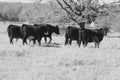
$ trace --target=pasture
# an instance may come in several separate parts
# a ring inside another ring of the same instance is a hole
[[[73,42],[71,46],[65,46],[64,43],[64,36],[53,36],[53,38],[52,43],[48,45],[44,43],[44,39],[42,39],[42,43],[40,47],[39,48],[38,44],[34,45],[31,43],[28,45],[23,46],[21,40],[18,40],[18,42],[14,42],[14,45],[10,45],[8,36],[6,32],[7,27],[10,23],[0,23],[0,80],[119,80],[120,78],[120,38],[113,36],[119,36],[120,34],[118,33],[111,34],[110,32],[108,35],[110,37],[104,37],[104,38],[100,45],[100,48],[94,48],[94,43],[89,43],[87,47],[85,48],[81,45],[80,49],[76,43],[77,42]]]

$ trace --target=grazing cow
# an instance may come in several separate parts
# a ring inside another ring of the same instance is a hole
[[[104,39],[103,38],[106,34],[108,30],[107,28],[101,28],[99,29],[83,29],[81,32],[82,37],[80,38],[82,38],[82,42],[84,46],[85,47],[86,47],[88,43],[93,42],[95,43],[95,47],[96,47],[100,48],[99,47],[100,42]]]
[[[10,44],[13,44],[13,40],[15,37],[16,41],[17,39],[21,39],[22,38],[21,29],[20,31],[20,26],[11,24],[12,25],[9,25],[7,29],[8,35],[10,39]]]
[[[76,40],[79,47],[80,47],[80,43],[79,42],[81,41],[79,41],[81,37],[80,34],[81,36],[80,31],[82,31],[78,28],[70,26],[69,25],[66,29],[65,38],[65,45],[67,45],[67,44],[71,45],[73,40]]]
[[[23,46],[24,44],[26,41],[26,40],[29,36],[33,36],[34,38],[34,42],[36,39],[39,43],[39,45],[41,45],[41,41],[42,37],[49,37],[50,39],[49,44],[51,42],[52,38],[51,36],[54,31],[56,34],[59,34],[59,30],[58,26],[53,26],[49,24],[42,24],[36,25],[32,26],[34,25],[29,25],[23,24],[22,27],[23,41]]]

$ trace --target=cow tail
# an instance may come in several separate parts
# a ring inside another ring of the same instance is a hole
[[[84,45],[86,41],[85,37],[86,39],[86,35],[85,30],[82,29],[81,32],[81,41],[83,45]]]
[[[65,39],[65,45],[68,44],[69,36],[70,35],[69,32],[69,28],[66,28]]]
[[[24,33],[23,28],[25,26],[21,26],[20,31],[21,31],[22,39],[24,36],[24,34],[23,31]]]
[[[71,29],[69,26],[67,30],[68,34],[68,38],[72,39],[70,38],[72,38]]]
[[[9,38],[11,34],[10,31],[11,25],[9,25],[7,29],[8,35]]]
[[[67,44],[68,40],[68,36],[67,32],[68,34],[68,29],[66,29],[65,36],[65,46]]]
[[[79,45],[81,45],[82,39],[82,30],[79,30]]]

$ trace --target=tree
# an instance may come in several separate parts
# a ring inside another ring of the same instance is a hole
[[[85,22],[90,23],[93,21],[95,21],[98,16],[104,12],[105,11],[100,11],[100,8],[104,7],[106,5],[102,5],[98,4],[99,0],[56,0],[57,2],[61,7],[63,9],[69,14],[70,19],[71,19],[79,25],[81,25],[81,22]],[[85,28],[81,26],[79,26],[82,28]]]
[[[55,0],[60,6],[62,9],[68,13],[70,19],[71,19],[79,25],[81,25],[81,22],[85,22],[90,24],[92,22],[96,20],[98,16],[99,17],[101,15],[107,15],[105,14],[110,15],[114,16],[115,15],[111,12],[110,11],[107,7],[109,6],[109,5],[103,2],[102,6],[100,3],[99,5],[99,0]],[[118,2],[120,1],[116,2],[111,3],[111,4],[116,3],[120,3]],[[83,27],[79,26],[82,28],[85,28]],[[41,1],[43,0],[39,0]]]
[[[106,16],[106,15],[109,16],[114,16],[114,17],[116,16],[115,13],[114,14],[110,7],[110,5],[117,4],[115,3],[120,3],[120,1],[115,1],[111,3],[107,4],[101,0],[102,2],[104,4],[100,4],[100,2],[99,2],[100,0],[51,0],[52,1],[58,2],[57,3],[68,15],[69,19],[73,20],[73,21],[79,25],[81,25],[82,22],[85,23],[91,24],[89,23],[96,21],[98,17],[103,16],[107,17]],[[40,2],[44,0],[36,0],[34,1],[38,1]],[[118,12],[120,12],[119,8],[117,11]],[[82,28],[85,28],[81,26],[79,26]]]
[[[19,17],[19,15],[21,12],[23,8],[22,4],[16,3],[0,3],[1,7],[0,6],[1,19],[1,20],[6,21],[18,21]],[[1,6],[1,4],[2,4],[2,5]]]

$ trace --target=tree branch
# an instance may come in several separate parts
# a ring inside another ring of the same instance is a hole
[[[79,10],[79,13],[72,9],[71,5],[69,5],[65,0],[61,0],[66,4],[64,5],[67,5],[70,10],[75,14],[79,16],[83,15],[82,14],[82,13],[81,9],[77,10],[78,12]]]
[[[63,6],[58,0],[56,0],[57,2],[61,7],[63,9],[69,14],[72,13],[70,12],[65,8]]]
[[[57,2],[61,7],[63,9],[69,14],[69,18],[73,20],[75,23],[79,24],[79,23],[76,18],[73,18],[74,13],[72,12],[70,12],[64,7],[63,6],[58,0],[56,0]],[[73,14],[72,15],[72,13],[73,13]]]
[[[64,0],[63,1],[68,7],[73,13],[74,11],[70,5]]]

